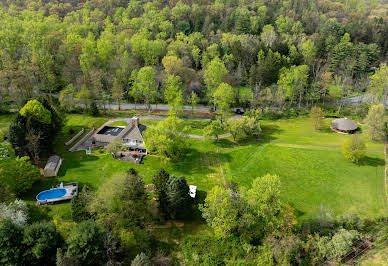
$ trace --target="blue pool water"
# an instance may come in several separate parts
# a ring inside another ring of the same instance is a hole
[[[48,190],[40,192],[36,197],[37,200],[41,201],[50,199],[54,199],[63,197],[66,193],[66,189],[50,189],[52,190]]]

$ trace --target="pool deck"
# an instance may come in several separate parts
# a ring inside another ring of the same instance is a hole
[[[63,196],[59,198],[50,199],[44,200],[37,200],[36,204],[39,205],[50,204],[54,204],[57,202],[65,201],[67,200],[71,200],[74,196],[78,195],[78,184],[77,182],[73,182],[75,183],[65,184],[64,183],[63,187],[60,187],[59,185],[54,188],[50,188],[53,189],[64,189],[66,190],[66,194]],[[46,190],[44,191],[48,191],[50,190]]]

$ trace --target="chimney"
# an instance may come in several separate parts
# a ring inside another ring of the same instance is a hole
[[[139,127],[139,118],[137,117],[133,117],[132,120],[132,124],[137,127]]]

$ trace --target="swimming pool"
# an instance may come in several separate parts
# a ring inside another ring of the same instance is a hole
[[[66,195],[67,190],[62,188],[57,188],[59,189],[53,189],[40,192],[36,197],[37,200],[39,201],[43,201],[47,200],[60,198]]]

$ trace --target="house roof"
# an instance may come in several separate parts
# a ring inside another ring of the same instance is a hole
[[[133,126],[132,126],[130,130],[123,135],[122,138],[132,139],[136,140],[143,141],[142,132],[140,128],[141,127]]]
[[[339,119],[333,120],[331,123],[332,127],[333,127],[339,130],[344,131],[352,131],[357,129],[358,127],[356,123],[351,120],[347,118],[341,118]]]

